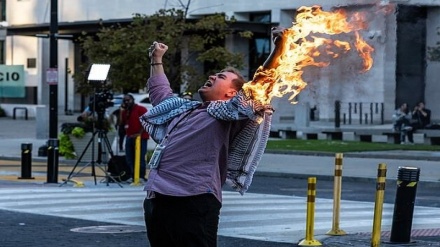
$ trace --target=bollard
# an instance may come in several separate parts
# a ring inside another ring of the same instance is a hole
[[[59,150],[59,140],[57,139],[49,139],[48,142],[48,148],[47,169],[47,183],[58,183],[58,170]]]
[[[410,243],[411,234],[412,222],[416,192],[420,174],[420,169],[415,167],[399,167],[398,173],[397,184],[397,188],[394,209],[392,225],[391,229],[390,242],[393,243]]]
[[[341,118],[340,120],[341,114],[341,103],[338,99],[336,102],[335,100],[335,107],[334,105],[335,109],[335,128],[339,128],[340,126]]]
[[[18,177],[18,179],[34,179],[34,177],[32,177],[32,143],[22,143],[21,146],[21,177]]]
[[[384,194],[386,182],[386,173],[387,171],[386,164],[382,163],[378,165],[378,171],[376,187],[376,194],[374,212],[373,227],[372,234],[371,247],[380,247],[381,229],[382,214],[383,208]]]
[[[338,236],[342,235],[346,235],[346,232],[339,228],[340,218],[340,209],[342,181],[342,172],[343,158],[343,154],[338,152],[335,156],[335,166],[334,177],[333,210],[333,220],[332,229],[325,234],[330,235]]]
[[[320,246],[322,245],[319,241],[314,239],[314,216],[315,210],[316,188],[316,177],[309,177],[308,180],[308,184],[307,205],[306,226],[306,234],[305,239],[301,241],[298,245],[299,246]]]
[[[140,182],[140,167],[141,149],[141,136],[137,136],[135,140],[135,156],[133,172],[133,182],[129,185],[134,186],[139,186],[143,185]]]

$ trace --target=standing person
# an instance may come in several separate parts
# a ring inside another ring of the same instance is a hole
[[[416,129],[422,129],[429,128],[431,124],[431,111],[425,107],[425,103],[422,101],[423,102],[419,102],[415,107],[412,113],[412,119],[415,120],[413,127]]]
[[[155,107],[147,114],[141,117],[141,121],[155,141],[159,143],[150,161],[150,174],[144,189],[148,193],[144,202],[144,211],[148,238],[152,247],[188,247],[192,246],[203,247],[217,247],[217,235],[222,196],[222,186],[226,182],[241,193],[245,192],[250,184],[254,172],[264,150],[269,132],[271,110],[269,106],[262,107],[246,97],[241,89],[246,81],[235,68],[227,68],[209,77],[203,86],[198,90],[203,102],[189,101],[178,97],[174,97],[162,65],[162,58],[168,48],[165,44],[155,42],[150,49],[151,67],[151,76],[148,85],[151,101]],[[273,58],[281,51],[277,45],[272,55],[259,70],[264,71],[277,65]],[[273,32],[276,44],[281,43],[282,31],[276,28]],[[161,137],[156,140],[156,135]]]
[[[409,144],[413,144],[413,127],[411,127],[410,120],[412,119],[411,112],[409,112],[407,103],[403,103],[395,112],[393,115],[394,126],[394,130],[400,133],[400,138],[401,144],[406,144],[405,139],[406,135],[408,138]]]
[[[124,142],[126,133],[125,132],[125,125],[122,120],[123,119],[122,112],[125,108],[125,105],[122,103],[120,107],[115,111],[114,111],[112,120],[113,119],[116,119],[112,122],[115,122],[115,128],[117,129],[118,135],[118,145],[117,143],[120,152],[123,152],[124,150]]]
[[[125,130],[126,139],[125,140],[125,152],[127,165],[130,167],[131,171],[132,179],[134,175],[135,149],[136,139],[139,135],[141,138],[141,146],[140,169],[140,178],[145,180],[146,166],[145,160],[145,156],[147,151],[147,146],[149,135],[143,128],[138,118],[147,112],[146,108],[134,103],[134,97],[130,94],[124,95],[123,103],[125,107],[120,112],[121,125],[123,125]]]

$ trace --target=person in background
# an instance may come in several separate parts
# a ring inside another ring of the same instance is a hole
[[[125,126],[123,122],[122,121],[122,116],[121,114],[122,112],[125,108],[126,107],[124,103],[122,103],[119,109],[114,112],[113,115],[113,117],[116,130],[117,128],[118,134],[118,145],[117,143],[120,152],[123,152],[124,150],[125,131]]]
[[[400,140],[401,144],[413,144],[413,128],[411,125],[410,120],[412,119],[412,115],[410,111],[409,113],[407,102],[400,105],[400,106],[394,113],[392,117],[394,122],[393,126],[394,130],[395,131],[400,133]],[[405,142],[406,136],[408,137],[408,143]]]
[[[123,104],[125,107],[121,110],[120,115],[120,124],[124,126],[125,132],[125,152],[127,164],[131,169],[133,179],[134,174],[135,150],[136,139],[139,135],[141,137],[140,178],[146,181],[145,177],[146,169],[145,156],[147,151],[147,147],[149,135],[143,128],[140,122],[139,117],[146,113],[147,109],[144,107],[135,103],[134,98],[131,94],[124,95]]]
[[[415,129],[423,129],[430,128],[431,124],[431,110],[430,110],[425,107],[425,103],[421,100],[415,107],[412,113],[412,118],[415,122],[411,126]]]

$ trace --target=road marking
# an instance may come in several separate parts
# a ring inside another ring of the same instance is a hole
[[[37,214],[105,222],[110,223],[140,226],[144,225],[142,204],[146,193],[139,187],[125,186],[121,188],[113,184],[109,187],[90,185],[84,188],[58,187],[28,188],[10,188],[0,189],[0,209]],[[268,241],[296,243],[305,237],[306,197],[260,194],[248,193],[243,196],[235,192],[225,191],[223,195],[223,206],[221,212],[219,228],[219,235]],[[342,200],[341,207],[340,228],[348,233],[371,232],[374,208],[374,203]],[[315,235],[323,235],[331,229],[333,200],[317,198],[315,210]],[[440,212],[438,208],[417,206],[414,211],[413,224],[413,229],[439,228]],[[384,204],[382,227],[382,231],[389,231],[391,227],[394,207],[392,204]]]

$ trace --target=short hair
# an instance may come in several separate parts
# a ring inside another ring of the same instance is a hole
[[[239,70],[233,67],[227,67],[220,71],[223,72],[229,72],[234,74],[238,77],[232,80],[234,86],[237,91],[241,90],[243,86],[246,82],[246,81],[242,75]]]
[[[131,93],[128,93],[124,95],[129,97],[134,101],[135,100],[133,95]]]

